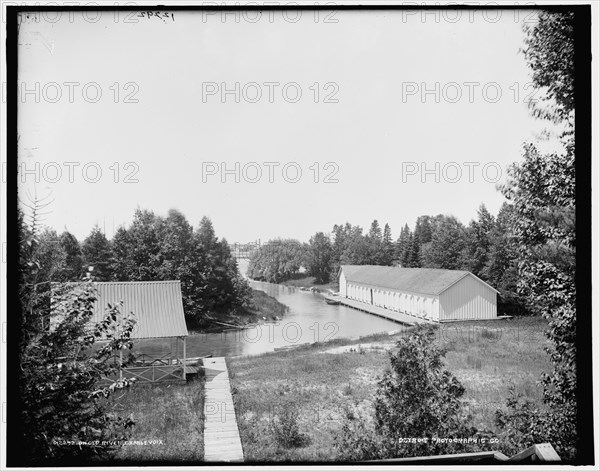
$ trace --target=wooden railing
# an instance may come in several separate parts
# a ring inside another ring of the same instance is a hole
[[[159,356],[155,356],[144,353],[138,354],[130,365],[123,368],[121,372],[105,377],[101,381],[101,385],[104,386],[111,384],[120,379],[129,379],[134,378],[138,382],[148,382],[185,381],[183,359],[174,358],[170,352]],[[119,356],[115,354],[108,359],[115,366],[119,365],[121,360]]]

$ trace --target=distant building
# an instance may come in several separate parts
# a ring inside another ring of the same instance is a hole
[[[497,319],[497,290],[468,271],[422,268],[406,268],[366,265],[342,265],[338,274],[340,290],[340,296],[395,311],[438,322],[461,320],[490,319]]]

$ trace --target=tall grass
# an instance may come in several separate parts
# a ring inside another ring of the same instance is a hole
[[[269,319],[276,316],[279,317],[283,317],[285,313],[289,310],[289,307],[279,301],[275,298],[259,290],[252,290],[252,301],[251,310],[257,317],[265,317]]]
[[[235,374],[231,384],[235,389],[234,399],[246,461],[328,461],[336,459],[333,439],[341,429],[343,413],[350,409],[367,416],[372,414],[372,399],[376,390],[377,380],[389,365],[388,355],[383,351],[367,350],[336,354],[322,353],[333,345],[328,344],[248,358],[234,358],[229,361],[229,370]],[[438,343],[448,350],[445,360],[449,369],[455,374],[466,388],[465,404],[479,429],[497,432],[494,422],[495,409],[503,408],[511,385],[539,404],[543,401],[540,389],[536,384],[542,371],[549,371],[550,363],[543,349],[545,320],[537,318],[525,318],[506,321],[477,322],[441,325],[438,329]],[[299,412],[296,420],[299,430],[309,435],[302,446],[289,448],[278,446],[278,439],[269,424],[282,418],[280,404],[293,403]],[[410,331],[393,336],[374,336],[370,342],[391,343]]]
[[[204,388],[202,379],[196,379],[184,384],[173,383],[143,384],[134,385],[130,390],[115,394],[109,403],[112,410],[123,416],[131,414],[135,423],[130,440],[132,443],[146,441],[155,443],[125,445],[115,451],[112,460],[130,462],[202,462],[204,453],[203,431],[204,427],[203,409],[204,405]]]

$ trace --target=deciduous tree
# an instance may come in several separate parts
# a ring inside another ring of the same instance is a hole
[[[315,277],[315,281],[318,283],[328,283],[330,278],[332,253],[332,246],[329,238],[322,232],[318,232],[310,239],[307,250],[307,269],[309,274]]]

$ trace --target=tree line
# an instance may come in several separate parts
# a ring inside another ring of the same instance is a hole
[[[441,268],[467,267],[499,289],[502,285],[491,277],[499,274],[532,313],[543,316],[548,322],[546,350],[552,361],[552,371],[541,376],[544,408],[517,394],[507,399],[507,407],[495,414],[503,445],[511,454],[535,443],[551,442],[565,461],[577,460],[581,447],[578,418],[584,413],[576,400],[578,391],[589,403],[589,391],[578,389],[576,319],[591,316],[591,312],[576,312],[575,148],[574,129],[574,14],[570,12],[541,11],[538,22],[526,28],[524,55],[533,73],[534,84],[545,94],[547,107],[531,109],[537,117],[565,124],[562,151],[543,155],[534,144],[525,144],[521,161],[513,165],[502,191],[508,200],[494,219],[480,208],[477,220],[464,227],[450,216],[420,217],[412,232],[406,225],[393,244],[390,229],[374,223],[366,235],[358,225],[334,226],[334,239],[317,232],[306,245],[294,240],[272,241],[253,255],[250,274],[279,281],[295,274],[301,265],[321,280],[329,279],[341,263],[398,264],[402,266],[426,266],[433,262]],[[162,218],[149,211],[138,210],[130,227],[120,229],[110,242],[97,227],[81,244],[69,232],[59,235],[50,229],[38,234],[36,224],[26,225],[19,213],[19,341],[18,392],[13,410],[19,410],[19,420],[14,422],[29,464],[51,463],[79,455],[88,459],[110,449],[59,445],[62,440],[117,440],[126,438],[132,421],[108,410],[102,399],[126,384],[118,382],[105,389],[96,384],[101,375],[115,371],[107,360],[116,351],[129,347],[133,320],[126,319],[121,335],[113,338],[92,357],[84,355],[119,316],[119,306],[107,306],[106,317],[90,334],[86,328],[95,298],[89,282],[75,289],[61,282],[51,297],[51,281],[72,281],[84,276],[89,265],[96,280],[182,279],[184,301],[195,319],[207,319],[228,307],[236,307],[246,300],[247,285],[241,280],[226,242],[216,238],[211,222],[205,218],[195,230],[177,210]],[[461,406],[462,386],[444,369],[439,352],[427,332],[409,337],[391,358],[391,369],[380,381],[376,398],[374,435],[364,433],[364,424],[348,425],[339,443],[345,459],[385,458],[447,451],[416,446],[399,446],[398,436],[471,436]],[[62,324],[55,331],[43,327],[51,311],[61,314]],[[277,264],[266,263],[276,257]]]
[[[347,223],[334,226],[330,234],[318,231],[306,244],[294,239],[272,240],[257,249],[251,258],[248,275],[253,278],[277,283],[298,276],[302,266],[306,269],[306,274],[315,277],[315,283],[322,284],[335,280],[341,265],[372,265],[452,269],[469,271],[495,287],[501,293],[499,307],[501,312],[512,315],[528,313],[526,304],[517,291],[518,258],[516,240],[512,228],[516,217],[513,205],[505,202],[496,216],[492,215],[483,204],[479,207],[476,218],[466,226],[453,216],[443,215],[418,217],[413,230],[406,223],[397,238],[393,239],[391,226],[386,223],[382,229],[378,221],[374,220],[366,234],[362,227]]]
[[[94,281],[141,281],[180,280],[186,317],[193,325],[204,326],[220,316],[233,313],[246,307],[250,299],[250,289],[247,282],[239,273],[236,260],[233,256],[226,240],[217,238],[210,218],[204,217],[195,229],[179,211],[171,209],[165,218],[147,210],[137,209],[129,227],[119,227],[110,241],[98,226],[94,227],[86,238],[80,243],[73,234],[65,231],[59,235],[55,230],[47,228],[36,237],[37,251],[41,271],[40,277],[48,281],[61,282],[77,281],[90,272]]]
[[[575,42],[574,36],[575,16],[573,12],[541,11],[535,24],[524,26],[525,44],[522,51],[542,100],[530,103],[532,115],[562,125],[561,151],[544,154],[532,143],[524,143],[522,160],[510,166],[507,181],[500,189],[509,202],[503,205],[495,220],[482,208],[466,230],[450,217],[426,222],[420,217],[413,233],[403,229],[397,245],[401,263],[414,266],[416,261],[427,266],[433,261],[443,268],[466,267],[498,288],[504,294],[507,290],[519,298],[530,312],[547,320],[545,351],[549,354],[553,370],[542,373],[539,383],[543,393],[543,407],[539,407],[530,399],[513,391],[506,400],[506,407],[496,411],[495,423],[499,430],[500,446],[505,453],[514,454],[534,444],[550,442],[564,462],[576,462],[585,456],[588,460],[593,448],[591,438],[580,422],[588,412],[581,407],[591,401],[591,391],[579,386],[577,371],[577,318],[590,320],[591,312],[576,310],[576,154],[574,126],[575,100],[574,78]],[[398,343],[398,353],[391,356],[391,368],[379,383],[375,402],[374,427],[368,429],[363,421],[350,420],[345,422],[338,446],[341,455],[355,459],[384,458],[459,451],[450,447],[438,449],[399,444],[397,438],[423,435],[454,436],[474,436],[478,431],[466,429],[470,424],[458,399],[463,395],[464,389],[449,372],[442,372],[439,361],[443,353],[435,348],[425,331]],[[581,364],[588,375],[592,369]],[[447,404],[452,406],[450,410],[440,408]]]
[[[541,10],[536,23],[524,25],[525,40],[522,51],[541,99],[528,103],[533,116],[562,126],[561,150],[543,154],[534,143],[524,143],[521,159],[509,168],[507,182],[499,189],[508,200],[494,219],[482,206],[478,212],[478,218],[465,227],[452,216],[420,217],[413,231],[405,226],[395,244],[391,243],[389,227],[382,232],[374,221],[368,234],[363,235],[360,227],[347,224],[334,227],[332,240],[321,232],[314,235],[305,248],[307,271],[321,281],[335,274],[339,264],[373,264],[468,269],[501,291],[502,302],[511,298],[517,307],[547,320],[545,349],[551,359],[552,370],[541,375],[544,406],[540,408],[531,400],[516,393],[507,398],[506,408],[496,412],[496,423],[502,432],[503,449],[515,453],[537,443],[551,442],[564,462],[577,461],[583,451],[589,458],[591,447],[584,451],[582,443],[592,443],[580,423],[586,414],[578,403],[578,393],[586,403],[592,400],[590,391],[579,386],[577,371],[577,317],[590,319],[591,311],[576,311],[576,224],[575,67],[575,14],[571,11],[555,11]],[[378,431],[390,426],[410,436],[402,403],[403,385],[396,385],[384,378],[380,386],[383,407],[376,411]],[[340,442],[342,451],[353,450],[355,460],[370,456],[371,442],[358,439],[363,435],[348,431]],[[426,417],[428,423],[418,427],[415,433],[438,433],[443,437],[461,431],[459,425],[448,430]],[[376,444],[377,457],[414,456],[415,450],[399,449],[395,441],[389,449],[380,443]],[[269,253],[261,254],[259,248],[251,266],[250,276],[267,276],[264,266],[270,263]],[[428,348],[421,339],[415,339],[417,356],[422,359]],[[420,402],[423,389],[419,388],[416,403],[420,419],[424,411]],[[397,372],[406,367],[406,361],[393,365]],[[460,388],[455,388],[455,398],[462,395]],[[583,364],[587,375],[592,370]],[[389,257],[393,246],[394,258]]]

